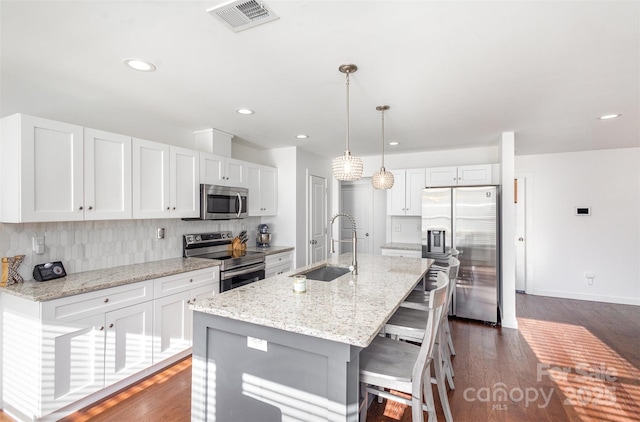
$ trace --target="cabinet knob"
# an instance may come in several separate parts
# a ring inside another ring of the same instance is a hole
[[[79,206],[79,210],[83,210],[83,206]]]
[[[108,297],[107,299],[106,297],[104,300],[104,303],[108,303],[109,301]]]
[[[94,208],[91,206],[89,206],[88,209],[91,210]]]
[[[101,331],[103,331],[104,330],[104,326],[102,326],[98,329]]]
[[[191,304],[191,300],[187,300],[187,304]]]
[[[110,325],[109,323],[109,328],[113,328],[114,324],[112,322]]]
[[[193,282],[193,279],[190,279],[189,281],[190,283]]]
[[[168,210],[170,210],[170,207],[165,208]]]
[[[173,210],[176,210],[176,207],[173,207]]]

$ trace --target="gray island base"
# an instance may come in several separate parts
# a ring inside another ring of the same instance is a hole
[[[192,387],[192,421],[246,422],[255,421],[358,421],[359,354],[372,340],[404,299],[426,274],[432,260],[417,258],[386,257],[378,255],[358,255],[359,275],[348,273],[330,282],[307,280],[307,293],[293,293],[291,275],[321,265],[317,264],[264,280],[194,303]],[[348,266],[352,255],[346,254],[324,261],[331,265]]]

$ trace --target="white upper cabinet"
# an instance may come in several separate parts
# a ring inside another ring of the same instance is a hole
[[[129,219],[132,215],[132,170],[131,166],[132,148],[131,137],[106,132],[88,128],[84,128],[84,215],[86,220]]]
[[[178,218],[192,218],[199,217],[199,206],[200,202],[199,191],[200,178],[199,167],[199,152],[188,149],[170,146],[170,203],[171,205],[170,216]]]
[[[155,142],[134,138],[133,145],[133,218],[166,218],[170,217],[169,186],[169,146]]]
[[[199,156],[198,152],[186,149],[134,138],[133,143],[133,218],[192,218],[199,217]]]
[[[263,166],[257,164],[247,163],[248,183],[249,196],[248,199],[248,216],[271,216],[277,214],[277,169],[272,167]]]
[[[492,164],[485,165],[473,165],[446,167],[430,168],[426,169],[426,186],[430,187],[441,186],[466,185],[483,185],[492,183]]]
[[[125,136],[89,129],[78,126],[20,114],[16,114],[2,119],[2,129],[0,163],[2,199],[1,221],[12,222],[76,221],[85,220],[131,218],[131,139]]]
[[[425,169],[408,169],[406,170],[392,170],[394,177],[394,186],[387,192],[387,215],[413,216],[421,216],[421,198],[422,190],[425,186]]]
[[[9,222],[69,221],[83,220],[83,129],[79,126],[18,114],[3,119],[2,128],[2,189],[8,188],[9,194],[2,194],[2,220]]]
[[[200,183],[225,186],[242,187],[248,187],[246,163],[243,161],[211,154],[200,152]]]

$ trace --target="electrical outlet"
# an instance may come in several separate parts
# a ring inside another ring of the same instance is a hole
[[[401,226],[400,224],[397,224],[393,225],[393,231],[396,232],[400,232],[401,230]]]
[[[585,272],[584,275],[587,280],[587,283],[592,286],[595,276],[593,272]]]
[[[43,236],[36,236],[32,237],[32,249],[34,253],[40,255],[40,254],[44,254],[45,245],[45,241]]]
[[[160,240],[165,238],[165,228],[157,228],[157,240]]]

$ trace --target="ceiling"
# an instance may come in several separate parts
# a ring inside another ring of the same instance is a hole
[[[634,1],[305,1],[265,0],[280,19],[236,33],[205,11],[224,1],[0,1],[1,33],[1,115],[24,112],[76,123],[84,115],[98,128],[114,127],[114,122],[136,119],[140,125],[161,122],[186,133],[211,127],[234,134],[239,142],[264,149],[295,145],[325,157],[340,156],[345,148],[346,126],[345,75],[337,71],[340,64],[353,63],[360,69],[350,77],[350,147],[354,156],[380,155],[381,145],[381,120],[376,105],[391,105],[385,116],[386,141],[400,141],[397,147],[386,147],[387,154],[496,145],[503,131],[516,132],[516,155],[563,152],[640,146],[640,2]],[[157,64],[154,73],[136,72],[123,66],[124,58],[138,57]],[[241,116],[234,111],[242,106],[255,110],[255,115]],[[597,116],[621,112],[621,118],[603,121]],[[306,141],[294,138],[300,132],[310,136]]]

